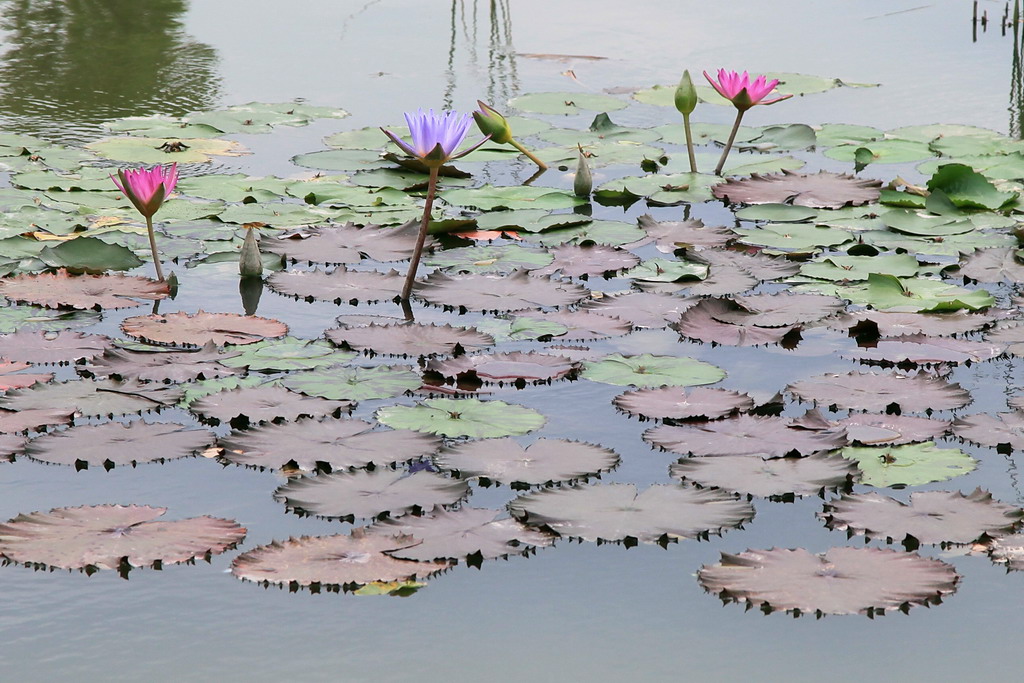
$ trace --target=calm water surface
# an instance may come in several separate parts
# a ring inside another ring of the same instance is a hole
[[[883,128],[937,122],[962,123],[1015,132],[1011,85],[1012,40],[992,27],[972,41],[969,3],[752,1],[720,3],[662,0],[628,3],[593,0],[483,2],[256,0],[109,0],[100,3],[25,0],[0,3],[0,127],[71,144],[99,136],[98,122],[125,115],[174,114],[251,101],[303,100],[346,108],[352,118],[240,138],[256,154],[219,164],[213,169],[294,176],[289,156],[322,148],[322,136],[339,130],[399,121],[403,110],[448,105],[468,111],[479,97],[498,103],[518,93],[547,90],[589,92],[676,82],[683,68],[802,72],[884,85],[873,89],[842,89],[751,111],[747,122],[859,123]],[[1006,574],[984,557],[947,557],[935,548],[921,552],[953,563],[964,578],[957,593],[938,607],[874,619],[765,617],[706,595],[693,577],[698,567],[718,561],[720,551],[799,546],[819,552],[846,540],[814,519],[822,501],[810,498],[790,505],[757,500],[755,522],[710,541],[637,548],[564,542],[535,556],[453,569],[410,598],[365,598],[261,588],[225,575],[234,551],[201,565],[134,571],[127,582],[111,571],[93,574],[0,569],[0,679],[13,680],[477,681],[864,680],[942,681],[1013,678],[1024,617],[1024,575]],[[236,519],[249,529],[244,549],[293,535],[338,532],[348,525],[295,517],[270,498],[279,476],[192,459],[107,471],[42,466],[24,460],[0,467],[0,519],[54,507],[120,502],[167,506],[173,519],[206,514]],[[498,395],[543,411],[550,419],[539,436],[574,438],[607,445],[623,455],[623,465],[603,481],[664,484],[674,455],[650,450],[639,438],[646,425],[616,414],[609,402],[621,389],[583,381]],[[796,351],[715,349],[713,361],[730,373],[723,385],[769,396],[797,377],[853,367],[833,355],[849,341],[820,332]],[[189,270],[180,298],[161,310],[240,311],[233,265]],[[965,445],[982,464],[969,476],[918,490],[985,487],[1001,500],[1022,504],[1015,457]],[[975,410],[1003,410],[1005,394],[1021,384],[1021,363],[1004,359],[953,374],[973,391]],[[297,336],[316,337],[349,307],[300,304],[267,292],[259,314],[287,321]],[[679,343],[675,333],[645,331],[603,343],[600,350],[657,353]],[[674,122],[674,111],[635,106],[614,119],[639,124]],[[475,490],[472,505],[501,507],[511,498],[508,488]],[[731,112],[702,106],[700,120],[726,122]],[[95,331],[111,331],[130,312],[109,314]],[[606,209],[607,216],[631,221],[639,210]],[[551,54],[599,56],[604,60],[537,58]],[[710,359],[711,348],[692,344],[692,356]],[[379,401],[361,405],[355,416],[371,416]],[[679,207],[658,210],[662,221],[679,216]],[[448,319],[438,311],[422,310],[424,321]],[[582,414],[564,409],[573,403],[597,407]],[[982,2],[992,17],[1002,14],[1002,4]],[[542,182],[564,186],[567,179],[554,172]]]

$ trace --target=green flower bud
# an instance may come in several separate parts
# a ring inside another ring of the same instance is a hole
[[[257,277],[261,276],[263,270],[262,261],[254,229],[249,228],[246,232],[241,250],[239,264],[239,269],[240,275],[244,278]]]
[[[581,197],[589,197],[593,187],[593,181],[591,172],[582,149],[578,144],[579,153],[577,169],[575,175],[573,187],[575,195]]]
[[[686,117],[693,112],[698,102],[698,95],[689,73],[686,69],[675,92],[675,105],[678,111]]]
[[[489,135],[491,141],[500,144],[504,144],[509,143],[512,139],[512,133],[509,125],[506,119],[498,112],[487,104],[478,100],[479,110],[473,112],[473,116],[480,130],[485,136]]]

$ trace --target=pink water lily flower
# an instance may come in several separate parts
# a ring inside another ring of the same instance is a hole
[[[716,91],[725,98],[731,101],[736,108],[744,111],[758,104],[770,105],[792,97],[791,93],[771,100],[763,101],[764,97],[768,95],[779,83],[778,79],[767,80],[766,76],[760,74],[752,83],[746,70],[741,74],[723,69],[719,69],[717,81],[704,71],[704,76]]]
[[[173,190],[178,180],[178,174],[176,164],[172,164],[168,167],[156,165],[151,169],[119,170],[116,176],[112,175],[111,179],[143,216],[149,218],[153,216]]]
[[[408,154],[419,159],[429,166],[435,167],[466,155],[484,143],[488,138],[486,137],[471,148],[456,155],[455,151],[464,140],[473,119],[470,114],[460,114],[454,111],[435,113],[432,108],[426,112],[421,109],[414,113],[404,113],[412,139],[412,145],[407,143],[386,129],[380,129],[404,151]]]

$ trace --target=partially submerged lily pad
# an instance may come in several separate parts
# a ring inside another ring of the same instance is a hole
[[[447,447],[433,457],[434,462],[439,468],[456,472],[462,477],[480,477],[495,482],[512,485],[538,485],[554,482],[572,481],[614,469],[619,464],[619,456],[612,450],[591,444],[561,439],[540,438],[526,447],[510,438],[473,440]]]
[[[99,505],[90,507],[56,508],[47,513],[39,512],[20,515],[0,526],[0,553],[8,560],[22,564],[81,570],[138,567],[188,562],[221,553],[233,547],[244,538],[247,530],[234,521],[206,516],[173,521],[153,521],[165,513],[167,509],[144,506]]]
[[[724,553],[720,564],[702,567],[697,578],[706,591],[716,594],[725,602],[743,602],[767,612],[776,611],[823,614],[866,614],[870,616],[896,610],[906,611],[911,605],[939,604],[943,597],[955,592],[959,577],[953,567],[941,561],[903,552],[872,548],[833,547],[823,554],[815,555],[804,549],[749,550],[735,555]]]

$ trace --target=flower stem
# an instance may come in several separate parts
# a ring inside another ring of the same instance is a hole
[[[744,112],[742,109],[737,109],[737,116],[722,155],[715,169],[714,174],[717,175],[721,175],[721,172],[739,129]]]
[[[509,144],[513,145],[518,150],[525,155],[532,161],[542,170],[546,170],[549,166],[533,154],[520,143],[514,139],[510,139]]]
[[[685,135],[686,139],[688,155],[691,173],[697,174],[697,169],[689,117],[689,114],[683,114]]]
[[[156,245],[154,229],[151,216],[146,216],[147,228],[152,255],[158,280],[161,282],[165,281]]]
[[[430,170],[429,181],[423,217],[409,268],[401,296],[402,300],[407,302],[409,300],[429,225],[438,177],[438,167],[431,165]]]

